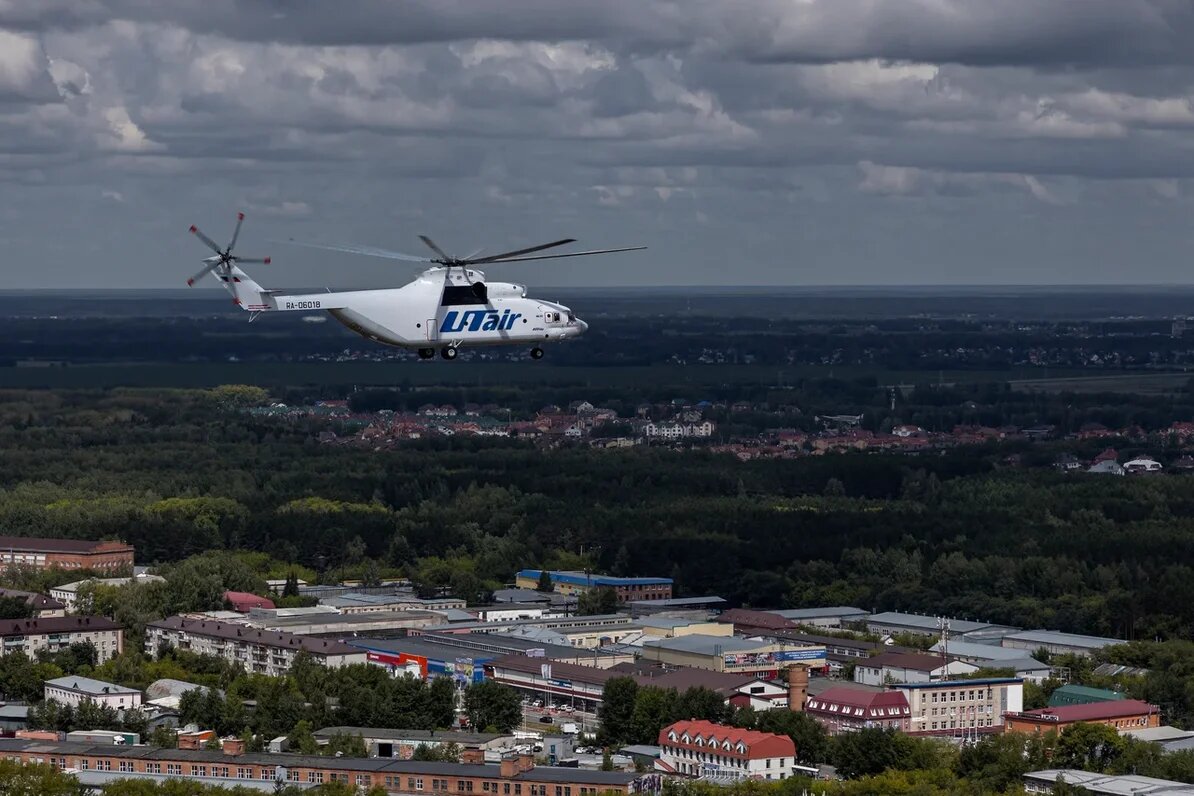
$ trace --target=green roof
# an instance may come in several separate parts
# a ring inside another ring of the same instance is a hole
[[[1121,700],[1125,698],[1123,694],[1110,690],[1072,684],[1067,684],[1056,689],[1051,696],[1048,703],[1049,707],[1057,707],[1067,705],[1087,704],[1101,702]]]

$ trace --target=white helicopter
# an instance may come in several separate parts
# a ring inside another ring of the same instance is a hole
[[[530,354],[535,360],[543,357],[542,343],[576,338],[589,328],[568,307],[546,300],[527,298],[525,285],[485,281],[485,274],[472,266],[488,264],[572,257],[646,249],[640,246],[547,255],[525,256],[575,241],[571,238],[481,258],[479,250],[463,258],[451,257],[426,236],[418,236],[437,256],[426,258],[366,246],[309,243],[290,240],[289,244],[398,260],[433,264],[407,285],[397,288],[287,295],[281,291],[263,289],[238,266],[245,263],[270,263],[271,258],[245,258],[232,254],[245,216],[239,212],[232,240],[223,250],[193,224],[189,229],[216,254],[203,260],[206,266],[187,281],[188,286],[213,272],[253,321],[262,312],[325,310],[354,332],[377,342],[417,350],[421,359],[433,359],[437,347],[445,360],[455,360],[461,347],[531,344]]]

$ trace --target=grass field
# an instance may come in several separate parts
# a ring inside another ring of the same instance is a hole
[[[1035,379],[1013,379],[1008,381],[1013,389],[1029,392],[1116,393],[1125,393],[1149,395],[1160,395],[1172,393],[1185,387],[1194,374],[1186,372],[1166,373],[1146,373],[1108,374]]]
[[[230,383],[256,384],[265,387],[314,385],[377,386],[473,385],[486,386],[514,383],[522,385],[595,386],[756,384],[766,386],[790,386],[799,378],[875,378],[880,385],[979,383],[1025,380],[1040,371],[894,371],[860,367],[799,366],[780,368],[757,365],[711,365],[635,367],[575,367],[537,363],[446,363],[435,360],[426,362],[253,364],[249,363],[156,363],[0,369],[0,388],[97,388],[123,386],[200,388]]]

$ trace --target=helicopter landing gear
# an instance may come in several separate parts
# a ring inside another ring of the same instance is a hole
[[[418,348],[418,354],[419,358],[424,360],[433,358],[435,354],[435,350],[432,348]]]
[[[537,360],[542,359],[544,355],[543,349],[539,347],[535,347],[530,350],[530,355],[532,359]]]
[[[441,350],[441,355],[444,360],[451,361],[455,360],[457,357],[457,348],[454,346],[447,346]]]

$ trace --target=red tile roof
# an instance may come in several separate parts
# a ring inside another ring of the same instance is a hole
[[[886,718],[896,716],[906,717],[910,715],[910,709],[905,695],[899,691],[872,692],[844,686],[829,688],[818,696],[809,696],[806,702],[806,710],[813,713],[835,714],[863,719],[878,718]],[[896,709],[897,713],[889,712]]]
[[[796,757],[795,746],[791,738],[787,736],[742,729],[718,724],[703,720],[690,720],[677,722],[661,730],[658,739],[659,745],[664,746],[700,749],[709,747],[709,738],[715,740],[719,746],[727,740],[731,745],[730,749],[719,748],[718,754],[753,760],[780,757]],[[693,741],[686,744],[681,740],[686,732]],[[695,742],[697,736],[705,740],[704,746],[698,746]],[[740,753],[736,747],[741,742],[745,748],[745,753]],[[672,732],[677,736],[675,742],[669,738]]]
[[[1139,700],[1117,700],[1112,701],[1044,708],[1026,711],[1019,714],[1020,718],[1038,718],[1044,721],[1063,723],[1103,720],[1160,713],[1158,707]]]
[[[276,607],[272,600],[250,593],[231,591],[226,591],[223,596],[226,601],[232,604],[235,609],[239,611],[246,611],[250,608],[260,608],[273,609]]]

